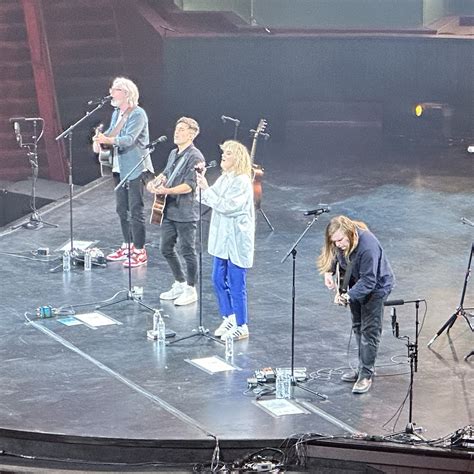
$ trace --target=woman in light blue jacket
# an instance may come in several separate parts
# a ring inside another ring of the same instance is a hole
[[[214,334],[224,339],[230,336],[235,340],[249,338],[248,323],[246,277],[248,268],[252,267],[254,252],[255,218],[251,163],[248,151],[240,142],[230,140],[221,145],[222,155],[221,164],[222,174],[212,186],[209,185],[203,173],[197,172],[197,183],[201,191],[201,202],[212,208],[212,214],[209,231],[208,252],[214,257],[212,278],[217,298],[222,321]]]

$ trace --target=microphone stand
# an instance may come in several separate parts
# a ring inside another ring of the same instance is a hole
[[[103,98],[97,105],[97,106],[90,111],[86,111],[85,115],[75,122],[54,139],[57,141],[63,138],[68,138],[68,172],[69,194],[70,231],[70,248],[72,263],[75,264],[76,257],[75,256],[75,251],[73,239],[73,163],[73,150],[72,146],[73,132],[75,128],[90,116],[102,108],[109,99],[110,98]]]
[[[291,383],[293,387],[297,387],[310,393],[324,400],[328,399],[328,396],[319,392],[310,389],[298,383],[294,375],[295,340],[295,325],[296,291],[296,263],[297,247],[299,243],[310,229],[314,223],[318,220],[319,215],[314,215],[311,221],[307,225],[307,226],[291,247],[280,263],[284,263],[291,254],[292,256],[292,296],[291,319]],[[294,398],[293,392],[291,398]]]
[[[468,282],[470,278],[471,270],[472,259],[474,252],[474,243],[472,243],[467,269],[465,276],[463,287],[461,295],[460,304],[452,315],[444,324],[433,337],[429,342],[427,346],[429,348],[433,343],[446,329],[448,333],[456,321],[459,316],[463,317],[466,321],[470,327],[471,331],[474,331],[474,324],[471,324],[470,317],[474,317],[474,313],[470,313],[468,310],[472,311],[474,308],[464,308],[464,301],[466,294]],[[472,351],[465,357],[465,361],[474,354],[474,351]]]
[[[126,296],[118,300],[95,307],[96,309],[100,309],[119,303],[126,301],[132,301],[154,313],[156,310],[144,303],[134,295],[132,288],[131,261],[131,214],[129,209],[127,214],[128,222],[128,234],[127,238],[128,250],[128,287]],[[134,171],[148,158],[155,149],[154,146],[149,147],[145,153],[137,163],[124,177],[115,187],[113,191],[117,192],[120,188],[129,189],[129,178]]]
[[[12,231],[20,227],[35,230],[40,228],[44,225],[51,227],[59,227],[55,224],[49,223],[43,220],[36,207],[36,186],[38,175],[38,143],[43,133],[42,131],[39,138],[37,134],[37,120],[32,118],[33,124],[33,134],[32,138],[33,142],[32,144],[25,143],[24,145],[20,134],[19,144],[21,148],[28,148],[28,152],[27,154],[32,170],[32,188],[31,193],[30,208],[32,212],[27,223],[12,227]],[[30,148],[31,144],[33,147],[33,152]],[[43,122],[43,128],[44,126],[44,120]]]
[[[234,130],[233,139],[236,140],[237,140],[238,133],[238,129],[240,124],[240,121],[235,121],[234,124]]]
[[[414,373],[418,371],[418,347],[419,319],[419,310],[420,302],[426,300],[416,300],[412,301],[405,301],[404,304],[409,303],[415,303],[415,342],[410,344],[410,338],[407,336],[397,337],[400,339],[406,339],[407,341],[406,345],[408,352],[408,358],[410,362],[410,372],[409,395],[409,416],[408,423],[405,428],[405,431],[389,435],[385,438],[402,437],[407,437],[411,440],[427,441],[418,431],[423,431],[422,427],[416,427],[416,423],[413,422],[413,409],[414,387]]]
[[[202,276],[202,238],[203,234],[202,229],[202,211],[201,188],[198,191],[199,211],[198,234],[199,245],[198,256],[199,298],[198,310],[199,314],[199,324],[197,329],[193,329],[192,334],[168,342],[169,345],[195,337],[205,337],[216,342],[224,345],[225,342],[211,335],[209,329],[205,328],[203,324],[203,320],[202,297],[203,293]]]

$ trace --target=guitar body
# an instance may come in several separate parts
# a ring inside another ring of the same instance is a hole
[[[259,210],[261,207],[262,195],[263,193],[262,184],[264,173],[264,169],[260,165],[254,164],[252,166],[252,182],[253,186],[254,204],[256,209]]]
[[[101,176],[108,176],[112,174],[113,162],[114,150],[113,146],[99,144],[93,141],[93,150],[97,155],[98,160],[100,167]],[[95,133],[94,137],[103,132],[103,125],[101,124],[95,129]]]
[[[152,224],[156,224],[161,225],[164,215],[164,211],[166,204],[167,195],[157,194],[155,192],[153,204],[151,209],[150,222]],[[165,179],[161,175],[154,178],[152,185],[156,187],[164,183]]]
[[[166,205],[166,195],[155,194],[150,217],[150,224],[156,224],[161,225],[163,219],[164,213],[164,209]]]

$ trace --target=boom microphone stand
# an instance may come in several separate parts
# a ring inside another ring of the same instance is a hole
[[[177,339],[169,342],[168,345],[169,345],[195,337],[205,337],[218,343],[225,344],[222,340],[211,335],[209,329],[205,328],[203,324],[202,295],[203,295],[202,276],[202,238],[203,234],[202,229],[202,209],[201,190],[200,187],[198,192],[199,210],[199,219],[198,226],[199,248],[198,256],[199,282],[199,324],[197,329],[194,329],[192,334]],[[206,168],[211,168],[216,166],[217,162],[213,160],[206,165]],[[202,173],[202,170],[197,169],[196,172]]]
[[[419,306],[421,301],[427,302],[423,299],[413,300],[414,301],[395,300],[392,302],[388,301],[383,304],[386,306],[392,306],[400,304],[415,303],[415,342],[411,344],[409,336],[399,336],[398,331],[398,324],[396,321],[396,315],[395,308],[392,308],[392,330],[394,327],[394,334],[397,339],[406,339],[407,343],[408,356],[410,363],[409,405],[409,419],[404,432],[396,433],[390,435],[386,438],[401,437],[407,437],[412,440],[426,441],[425,438],[417,431],[423,431],[423,427],[417,426],[413,421],[413,409],[414,387],[414,373],[418,371],[418,345],[419,323]]]
[[[328,396],[319,392],[310,389],[298,383],[294,375],[295,340],[295,318],[296,296],[296,263],[297,247],[299,243],[317,220],[320,214],[328,211],[322,210],[319,212],[314,214],[312,220],[308,223],[306,228],[290,248],[289,250],[280,263],[284,263],[291,254],[292,256],[292,297],[291,320],[291,385],[300,388],[324,400],[328,399]]]
[[[99,100],[98,104],[91,111],[87,111],[85,115],[59,135],[54,139],[57,141],[63,138],[68,138],[68,166],[69,200],[70,226],[70,248],[71,256],[74,262],[75,256],[75,251],[73,239],[73,163],[73,155],[72,146],[73,132],[75,128],[90,116],[92,115],[100,109],[110,100],[110,96],[107,96]]]
[[[452,315],[444,324],[433,337],[429,342],[427,346],[429,348],[434,341],[435,341],[446,329],[448,333],[456,321],[456,319],[460,316],[464,318],[470,327],[471,331],[474,331],[474,327],[471,323],[469,317],[473,317],[473,313],[469,313],[468,310],[474,310],[474,308],[464,308],[464,301],[467,289],[468,282],[470,278],[471,271],[471,267],[472,259],[474,251],[474,242],[471,247],[469,259],[461,296],[460,303]],[[473,350],[466,358],[466,359],[474,354]]]
[[[129,208],[127,215],[128,219],[128,237],[127,235],[128,243],[128,289],[125,297],[96,307],[96,310],[126,301],[132,301],[154,313],[156,310],[144,303],[134,295],[132,288],[131,247],[131,212]],[[142,165],[155,149],[155,144],[165,142],[167,137],[161,137],[157,140],[156,140],[147,146],[147,150],[140,160],[124,177],[115,187],[113,191],[117,192],[120,188],[129,189],[129,178],[134,171],[140,166]]]

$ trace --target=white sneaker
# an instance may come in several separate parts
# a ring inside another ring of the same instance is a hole
[[[178,306],[181,306],[190,304],[196,302],[198,298],[196,290],[196,288],[185,284],[184,289],[179,297],[175,299],[174,304]]]
[[[235,316],[234,314],[231,315],[223,318],[223,320],[219,327],[215,330],[214,335],[217,336],[221,336],[228,331],[232,329],[237,327],[236,323]]]
[[[221,340],[225,340],[227,337],[231,336],[234,340],[238,340],[248,338],[249,336],[249,332],[247,324],[245,324],[241,326],[237,326],[229,331],[228,331],[221,336]]]
[[[183,293],[186,286],[187,286],[186,282],[181,282],[175,281],[172,286],[170,290],[162,293],[160,295],[160,299],[165,300],[174,300],[179,297]]]

